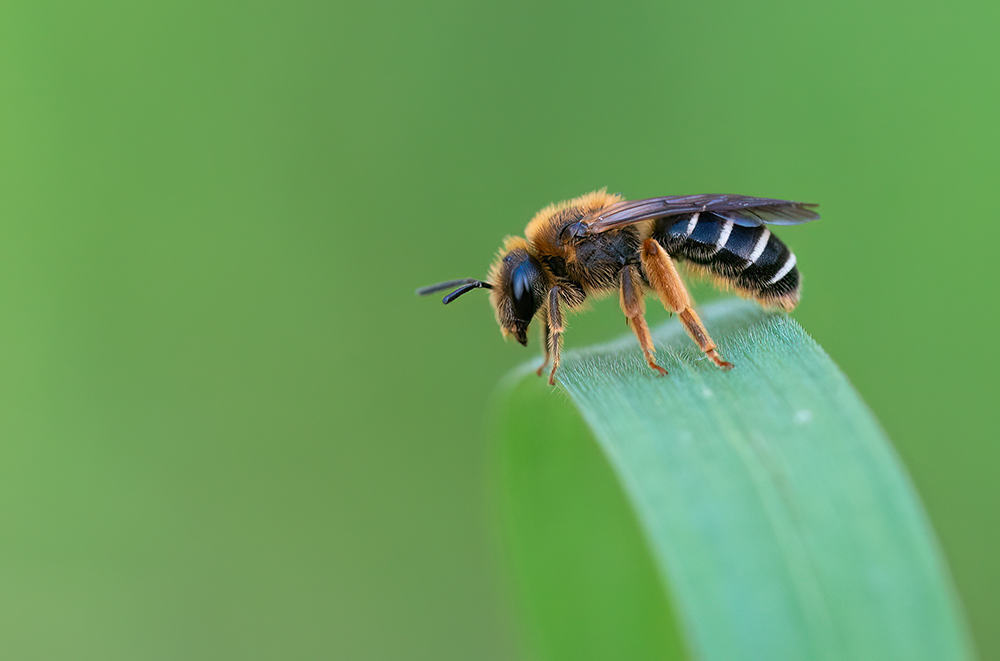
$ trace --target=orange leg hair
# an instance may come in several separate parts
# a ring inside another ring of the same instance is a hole
[[[564,328],[559,295],[561,291],[560,286],[554,286],[548,291],[547,332],[546,360],[538,371],[539,377],[551,355],[553,363],[549,378],[549,385],[555,385],[554,376],[560,364],[560,353]]]
[[[723,369],[731,369],[734,365],[720,358],[715,344],[691,305],[690,297],[669,255],[657,241],[648,238],[643,244],[641,252],[641,260],[644,272],[651,286],[667,309],[677,314],[689,335],[708,357]]]
[[[645,307],[643,296],[641,279],[635,266],[625,266],[621,272],[620,305],[627,318],[628,323],[637,337],[646,359],[649,367],[658,372],[662,376],[666,375],[667,371],[656,363],[654,354],[655,350],[647,324],[644,317]]]
[[[550,359],[549,342],[550,333],[547,315],[541,326],[541,342],[544,352],[544,360],[543,362],[536,371],[537,376],[541,376]]]

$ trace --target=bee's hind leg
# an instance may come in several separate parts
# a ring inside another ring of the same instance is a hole
[[[656,363],[654,353],[655,351],[648,326],[644,318],[645,308],[643,297],[641,278],[635,266],[629,265],[623,268],[621,272],[620,305],[627,318],[629,325],[637,337],[645,357],[650,368],[657,371],[661,376],[667,375],[667,371]]]
[[[715,364],[724,369],[731,369],[733,364],[723,360],[718,353],[717,348],[691,304],[690,298],[682,281],[669,255],[659,243],[653,239],[648,239],[642,244],[641,261],[647,279],[665,307],[670,311],[677,314],[689,335]]]

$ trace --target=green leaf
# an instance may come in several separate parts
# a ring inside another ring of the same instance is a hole
[[[731,372],[719,371],[705,359],[674,320],[654,332],[660,362],[671,374],[659,379],[646,365],[634,337],[566,355],[556,390],[523,369],[504,386],[497,416],[499,482],[510,560],[533,650],[542,658],[591,659],[631,658],[764,659],[969,659],[973,657],[964,622],[927,517],[888,440],[851,385],[822,349],[788,315],[768,314],[749,302],[730,300],[705,308],[702,314],[724,357],[737,365]]]

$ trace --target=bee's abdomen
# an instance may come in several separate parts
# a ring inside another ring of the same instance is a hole
[[[673,257],[680,258],[701,266],[732,287],[769,305],[778,305],[787,309],[793,308],[798,300],[800,281],[795,255],[765,226],[748,227],[734,224],[732,221],[710,212],[658,219],[655,224],[652,236]]]

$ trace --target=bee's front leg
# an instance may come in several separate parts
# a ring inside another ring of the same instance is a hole
[[[548,364],[550,359],[549,343],[550,333],[550,328],[546,314],[546,318],[543,320],[541,328],[541,341],[544,353],[544,360],[543,362],[536,371],[537,376],[541,377],[545,368]]]
[[[561,290],[559,286],[553,286],[548,293],[548,301],[546,326],[548,339],[545,363],[550,355],[553,363],[549,378],[549,385],[555,385],[554,377],[560,363],[560,353],[562,342],[562,335],[564,331],[562,312],[560,305],[560,296]]]

